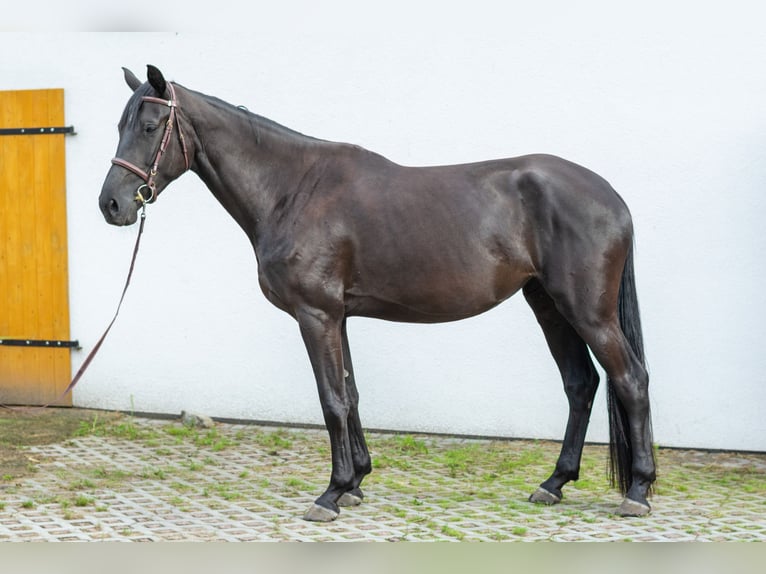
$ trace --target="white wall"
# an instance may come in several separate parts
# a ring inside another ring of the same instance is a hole
[[[0,35],[3,64],[0,89],[65,87],[67,121],[78,129],[67,145],[72,334],[85,348],[73,354],[75,370],[110,319],[117,302],[137,229],[106,226],[96,200],[117,144],[116,124],[129,95],[119,67],[128,66],[142,77],[149,62],[183,85],[236,103],[309,135],[359,144],[409,165],[456,163],[537,152],[555,153],[590,167],[608,179],[632,207],[637,235],[637,274],[652,381],[651,390],[656,441],[663,445],[766,450],[766,369],[763,284],[766,275],[762,221],[766,199],[766,39],[755,3],[718,3],[715,9],[691,3],[640,4],[629,10],[579,3],[484,7],[393,10],[378,2],[340,12],[319,3],[310,14],[282,4],[241,9],[234,31],[213,33]],[[255,261],[248,240],[193,174],[186,174],[149,211],[145,238],[134,278],[117,325],[73,395],[76,406],[170,413],[194,409],[214,416],[318,424],[322,417],[306,354],[293,320],[268,304],[257,287]],[[561,438],[566,420],[566,401],[557,372],[530,310],[519,295],[485,316],[453,324],[421,326],[352,318],[349,326],[366,427],[520,437]],[[600,388],[588,440],[607,440],[604,392]]]

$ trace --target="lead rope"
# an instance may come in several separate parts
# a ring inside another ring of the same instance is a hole
[[[134,269],[142,235],[144,230],[146,214],[146,202],[144,201],[142,205],[139,228],[133,252],[129,269],[125,283],[117,308],[113,317],[103,333],[83,362],[72,380],[64,391],[54,400],[42,406],[32,407],[16,407],[0,404],[0,408],[6,409],[12,411],[25,412],[45,409],[52,404],[60,401],[69,393],[70,393],[85,373],[107,336],[115,322],[119,314],[124,299],[129,286]]]

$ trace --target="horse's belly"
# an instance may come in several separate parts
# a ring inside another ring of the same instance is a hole
[[[346,314],[366,316],[396,321],[431,323],[453,321],[477,315],[494,307],[518,291],[531,276],[531,272],[520,266],[511,266],[503,263],[485,267],[474,265],[451,269],[440,269],[435,266],[415,269],[404,265],[392,266],[389,273],[369,281],[359,281],[345,291]]]

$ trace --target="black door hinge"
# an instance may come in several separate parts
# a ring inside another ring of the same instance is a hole
[[[73,126],[68,126],[66,127],[41,127],[19,128],[0,128],[0,136],[27,135],[40,135],[63,134],[77,135]]]
[[[0,339],[0,346],[40,347],[45,348],[68,348],[81,349],[80,345],[78,340],[49,340],[27,339]]]

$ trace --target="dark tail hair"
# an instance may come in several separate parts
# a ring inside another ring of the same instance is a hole
[[[618,487],[624,496],[627,492],[632,481],[632,447],[629,423],[626,411],[615,392],[613,381],[607,377],[607,402],[609,418],[610,438],[609,478],[613,487]],[[633,257],[633,244],[628,252],[623,271],[618,298],[618,314],[620,326],[634,354],[643,367],[646,368],[643,340],[635,280]]]

